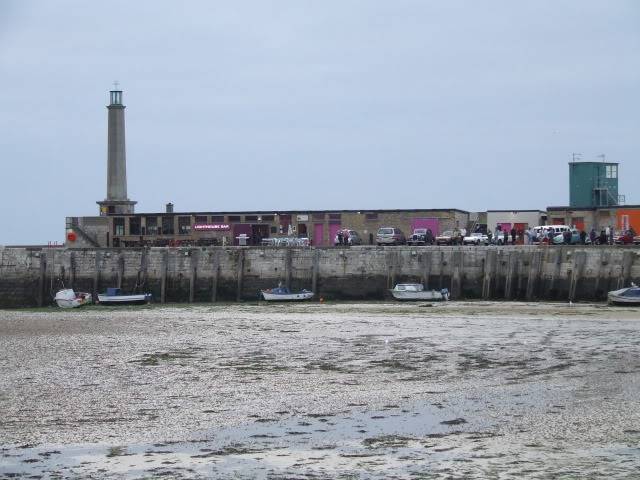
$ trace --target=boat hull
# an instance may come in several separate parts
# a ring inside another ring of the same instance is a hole
[[[447,299],[441,292],[437,291],[399,291],[391,289],[390,291],[393,296],[396,300],[407,301],[446,301]]]
[[[82,292],[76,293],[72,291],[74,290],[67,289],[58,292],[54,299],[57,305],[61,308],[77,308],[82,306],[87,305],[92,303],[92,298],[91,294]]]
[[[632,283],[632,287],[625,288],[609,292],[607,297],[609,305],[630,306],[640,306],[640,291],[636,285]]]
[[[98,297],[99,304],[104,305],[140,305],[149,303],[151,300],[151,294],[127,295],[122,295],[112,296],[99,294]]]
[[[627,306],[640,306],[640,299],[636,298],[627,298],[609,294],[608,298],[608,302],[610,305]]]
[[[302,301],[311,299],[314,295],[313,292],[290,293],[286,294],[276,294],[264,291],[262,291],[262,296],[264,300],[269,301]]]

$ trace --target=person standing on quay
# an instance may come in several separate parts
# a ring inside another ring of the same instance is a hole
[[[516,227],[512,227],[510,233],[511,233],[512,243],[513,244],[515,245],[516,243],[516,238],[517,232],[515,228]]]
[[[609,232],[608,236],[609,240],[609,244],[612,245],[614,244],[614,230],[612,226],[609,226]]]
[[[592,228],[589,235],[591,242],[592,245],[595,245],[597,234],[594,226]]]

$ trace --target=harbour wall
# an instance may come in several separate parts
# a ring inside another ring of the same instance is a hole
[[[280,282],[295,290],[306,288],[327,299],[361,300],[390,298],[388,289],[401,282],[420,282],[433,289],[448,288],[454,299],[472,299],[605,301],[607,292],[640,281],[640,247],[592,246],[386,247],[364,246],[346,248],[294,248],[222,247],[160,248],[0,248],[0,307],[26,307],[51,305],[56,291],[64,287],[94,293],[103,291],[108,287],[119,287],[128,292],[151,292],[155,302],[212,302],[256,299],[260,289],[273,287]]]

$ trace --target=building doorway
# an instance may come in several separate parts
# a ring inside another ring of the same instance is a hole
[[[265,224],[252,224],[252,245],[260,245],[263,239],[269,237],[269,225]]]

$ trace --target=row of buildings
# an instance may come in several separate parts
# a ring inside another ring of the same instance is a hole
[[[379,227],[397,227],[408,235],[416,228],[427,227],[436,235],[449,229],[464,228],[470,231],[493,229],[499,224],[504,231],[513,228],[519,231],[538,225],[556,224],[573,225],[582,230],[603,229],[610,226],[622,231],[631,227],[640,232],[640,206],[622,206],[623,200],[618,194],[618,164],[610,162],[570,162],[570,206],[549,207],[545,210],[492,210],[485,212],[470,212],[454,208],[438,209],[425,208],[385,210],[305,210],[226,212],[222,211],[174,212],[173,204],[167,204],[163,212],[135,213],[135,202],[127,197],[124,107],[121,90],[112,90],[108,110],[108,142],[107,197],[99,202],[99,215],[86,217],[66,217],[66,246],[86,247],[149,246],[239,244],[260,244],[264,238],[281,237],[305,237],[314,246],[332,245],[337,231],[346,228],[358,231],[365,244],[375,244],[375,235]]]

